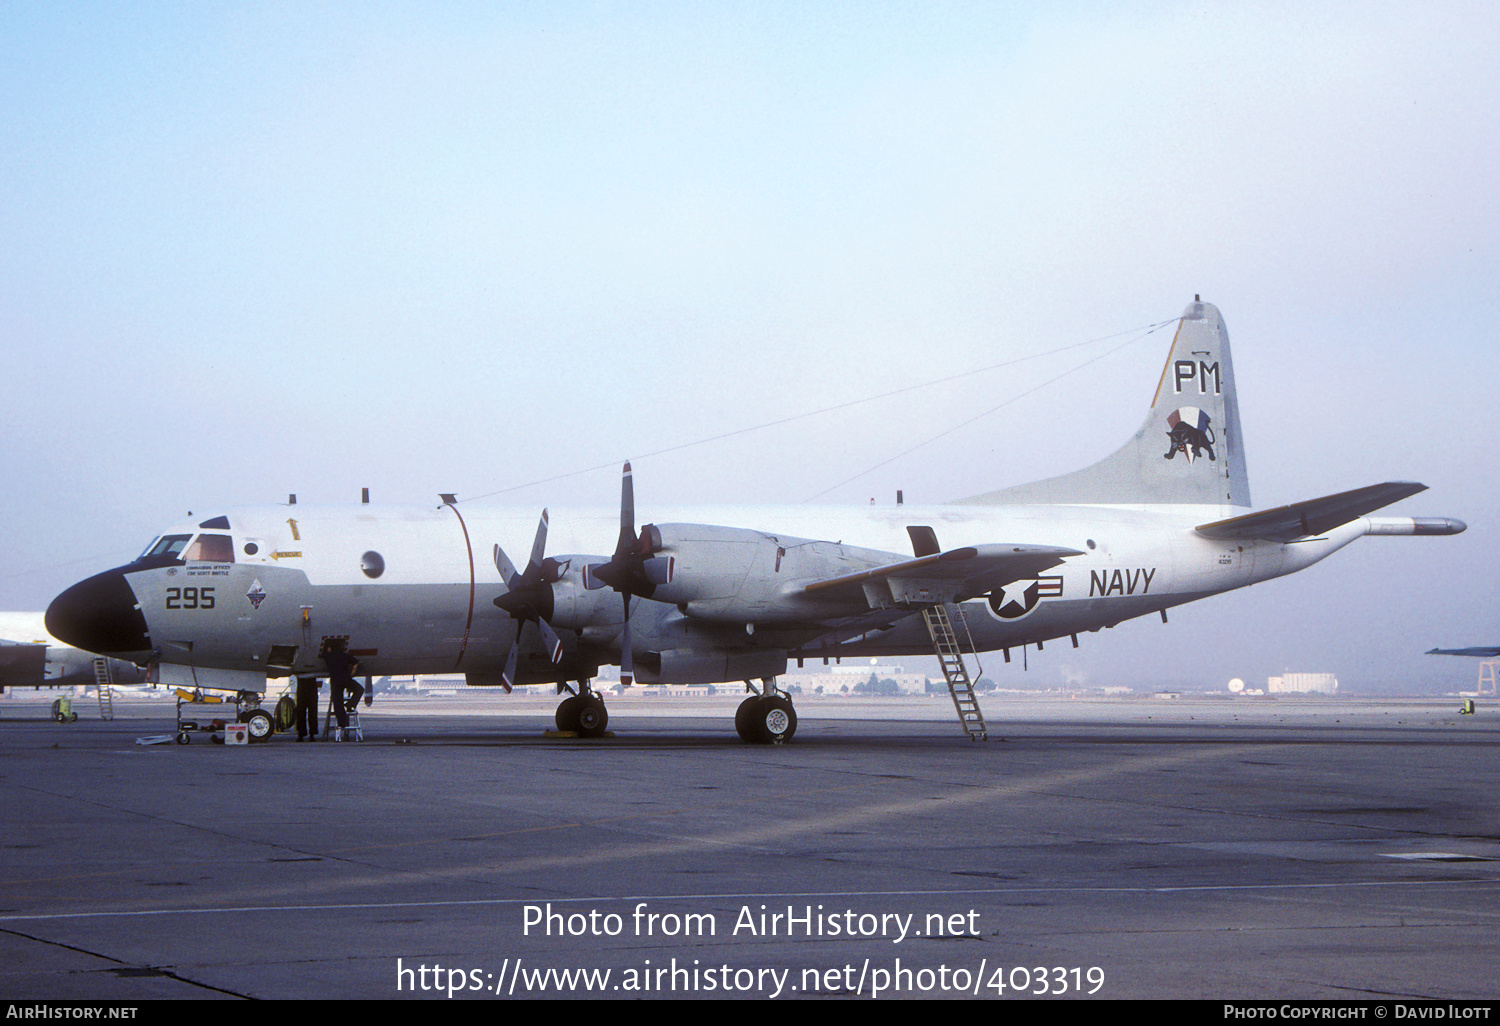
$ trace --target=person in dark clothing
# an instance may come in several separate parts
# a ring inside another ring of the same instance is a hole
[[[294,717],[297,728],[297,741],[317,741],[319,732],[318,721],[318,692],[321,686],[317,677],[299,676],[297,680],[296,701]]]
[[[348,653],[345,641],[326,641],[321,657],[328,669],[330,686],[330,701],[340,730],[348,727],[348,708],[352,706],[364,689],[353,680],[353,674],[358,668],[358,661]],[[346,689],[352,690],[354,697],[346,706],[344,697]]]
[[[346,684],[347,692],[346,711],[355,711],[358,704],[366,691],[365,686],[352,676],[359,666],[358,661],[351,661],[350,678]]]

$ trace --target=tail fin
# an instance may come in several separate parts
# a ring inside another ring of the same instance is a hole
[[[1091,466],[1069,474],[959,500],[959,504],[1196,504],[1250,507],[1250,498],[1228,337],[1219,309],[1196,298],[1183,313],[1147,419],[1132,439],[1111,456]]]

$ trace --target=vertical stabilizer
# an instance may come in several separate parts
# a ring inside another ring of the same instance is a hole
[[[1212,504],[1249,508],[1250,499],[1228,336],[1218,308],[1195,299],[1183,313],[1147,419],[1132,439],[1111,456],[1087,468],[1061,476],[959,500],[961,504]]]

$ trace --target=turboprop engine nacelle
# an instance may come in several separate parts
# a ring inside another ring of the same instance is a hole
[[[589,628],[620,624],[621,609],[618,597],[612,592],[605,590],[589,590],[584,586],[582,565],[587,557],[572,559],[573,566],[578,567],[567,572],[551,586],[551,608],[547,618],[555,629],[584,631]]]
[[[803,594],[803,587],[812,582],[877,567],[891,561],[891,554],[829,542],[774,535],[754,530],[695,524],[662,524],[642,528],[642,549],[651,553],[643,568],[655,585],[651,599],[676,605],[687,616],[715,622],[766,623],[804,621],[810,617],[848,615],[862,610],[863,604],[851,609],[848,602],[813,598]]]

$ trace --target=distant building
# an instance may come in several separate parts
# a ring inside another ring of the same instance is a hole
[[[1337,692],[1338,682],[1334,674],[1324,673],[1289,673],[1282,676],[1268,678],[1268,692],[1273,694],[1280,693],[1314,693],[1333,694]]]
[[[795,686],[804,694],[855,694],[865,692],[872,677],[878,682],[893,681],[897,693],[904,695],[925,694],[929,678],[925,674],[907,673],[901,665],[881,664],[874,660],[865,663],[854,661],[832,666],[820,672],[790,669],[779,680],[780,685],[789,690]]]

